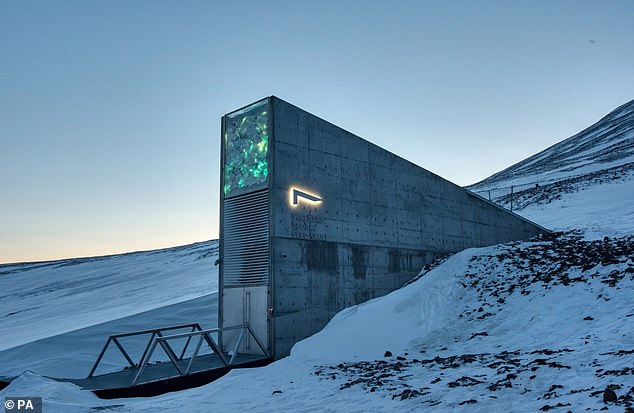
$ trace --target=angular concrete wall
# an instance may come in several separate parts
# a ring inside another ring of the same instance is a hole
[[[270,153],[271,174],[269,180],[271,211],[271,277],[269,291],[269,342],[275,358],[285,357],[296,342],[322,329],[335,313],[346,307],[383,295],[400,287],[418,273],[423,266],[438,257],[467,248],[529,238],[548,231],[477,196],[448,181],[342,129],[272,96],[273,129]],[[289,192],[294,186],[322,198],[318,203],[301,202],[296,207],[290,206]]]

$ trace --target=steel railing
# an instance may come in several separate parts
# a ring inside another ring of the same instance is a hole
[[[533,182],[531,183],[527,183],[491,189],[479,190],[472,190],[468,189],[471,193],[475,194],[496,204],[511,211],[518,209],[516,205],[525,194],[526,192],[540,187],[540,185],[546,185],[550,183]]]
[[[132,381],[131,387],[139,383],[142,373],[149,364],[156,349],[160,346],[180,376],[189,375],[194,362],[200,351],[204,341],[212,352],[217,354],[224,367],[230,367],[234,366],[239,349],[245,338],[252,337],[261,351],[263,357],[270,358],[269,353],[248,324],[237,326],[209,329],[202,329],[198,323],[192,323],[157,329],[151,329],[128,333],[118,334],[109,336],[92,368],[87,378],[93,377],[109,346],[112,342],[126,360],[131,368],[139,368]],[[137,364],[134,361],[119,339],[126,337],[147,335],[151,335]],[[212,335],[234,330],[241,330],[232,350],[225,354],[221,350]],[[192,341],[198,338],[193,351],[185,368],[181,365]],[[170,341],[186,339],[181,352],[176,352]],[[189,332],[166,335],[165,332],[182,329],[191,328]]]

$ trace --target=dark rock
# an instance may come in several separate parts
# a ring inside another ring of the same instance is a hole
[[[469,339],[467,340],[470,340],[476,337],[481,336],[485,337],[489,335],[488,334],[486,331],[482,331],[484,332],[473,333]]]
[[[564,387],[560,385],[552,385],[548,390],[542,397],[544,399],[549,399],[559,397],[559,394],[555,391]]]
[[[556,405],[551,406],[549,405],[545,405],[538,410],[545,411],[547,411],[556,408],[569,406],[572,404],[568,403],[564,404],[563,403],[559,403]]]
[[[589,321],[595,320],[592,318],[594,317],[588,316],[584,317],[584,320]]]
[[[394,394],[392,395],[392,399],[395,399],[400,397],[400,400],[405,400],[410,398],[414,398],[420,396],[421,394],[419,391],[415,390],[406,389],[401,392],[402,393]]]
[[[615,392],[609,387],[608,387],[604,390],[603,395],[603,402],[605,403],[612,402],[616,402],[617,400],[617,396]]]
[[[482,381],[473,378],[468,376],[463,376],[455,381],[447,383],[447,384],[450,388],[461,387],[467,387],[472,386],[483,383]]]
[[[388,351],[386,351],[384,355],[384,357],[391,357],[393,356],[392,352]]]

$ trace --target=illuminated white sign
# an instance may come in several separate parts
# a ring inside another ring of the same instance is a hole
[[[313,204],[322,202],[322,198],[314,194],[308,192],[302,189],[297,189],[299,188],[292,187],[289,192],[289,202],[291,206],[295,207],[299,205],[300,201],[307,202],[305,203]]]

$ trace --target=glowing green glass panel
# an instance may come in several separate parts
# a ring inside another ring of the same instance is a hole
[[[269,115],[269,109],[268,100],[264,100],[239,111],[227,115],[225,119],[225,150],[224,183],[223,188],[225,196],[245,192],[265,186],[268,174]]]

